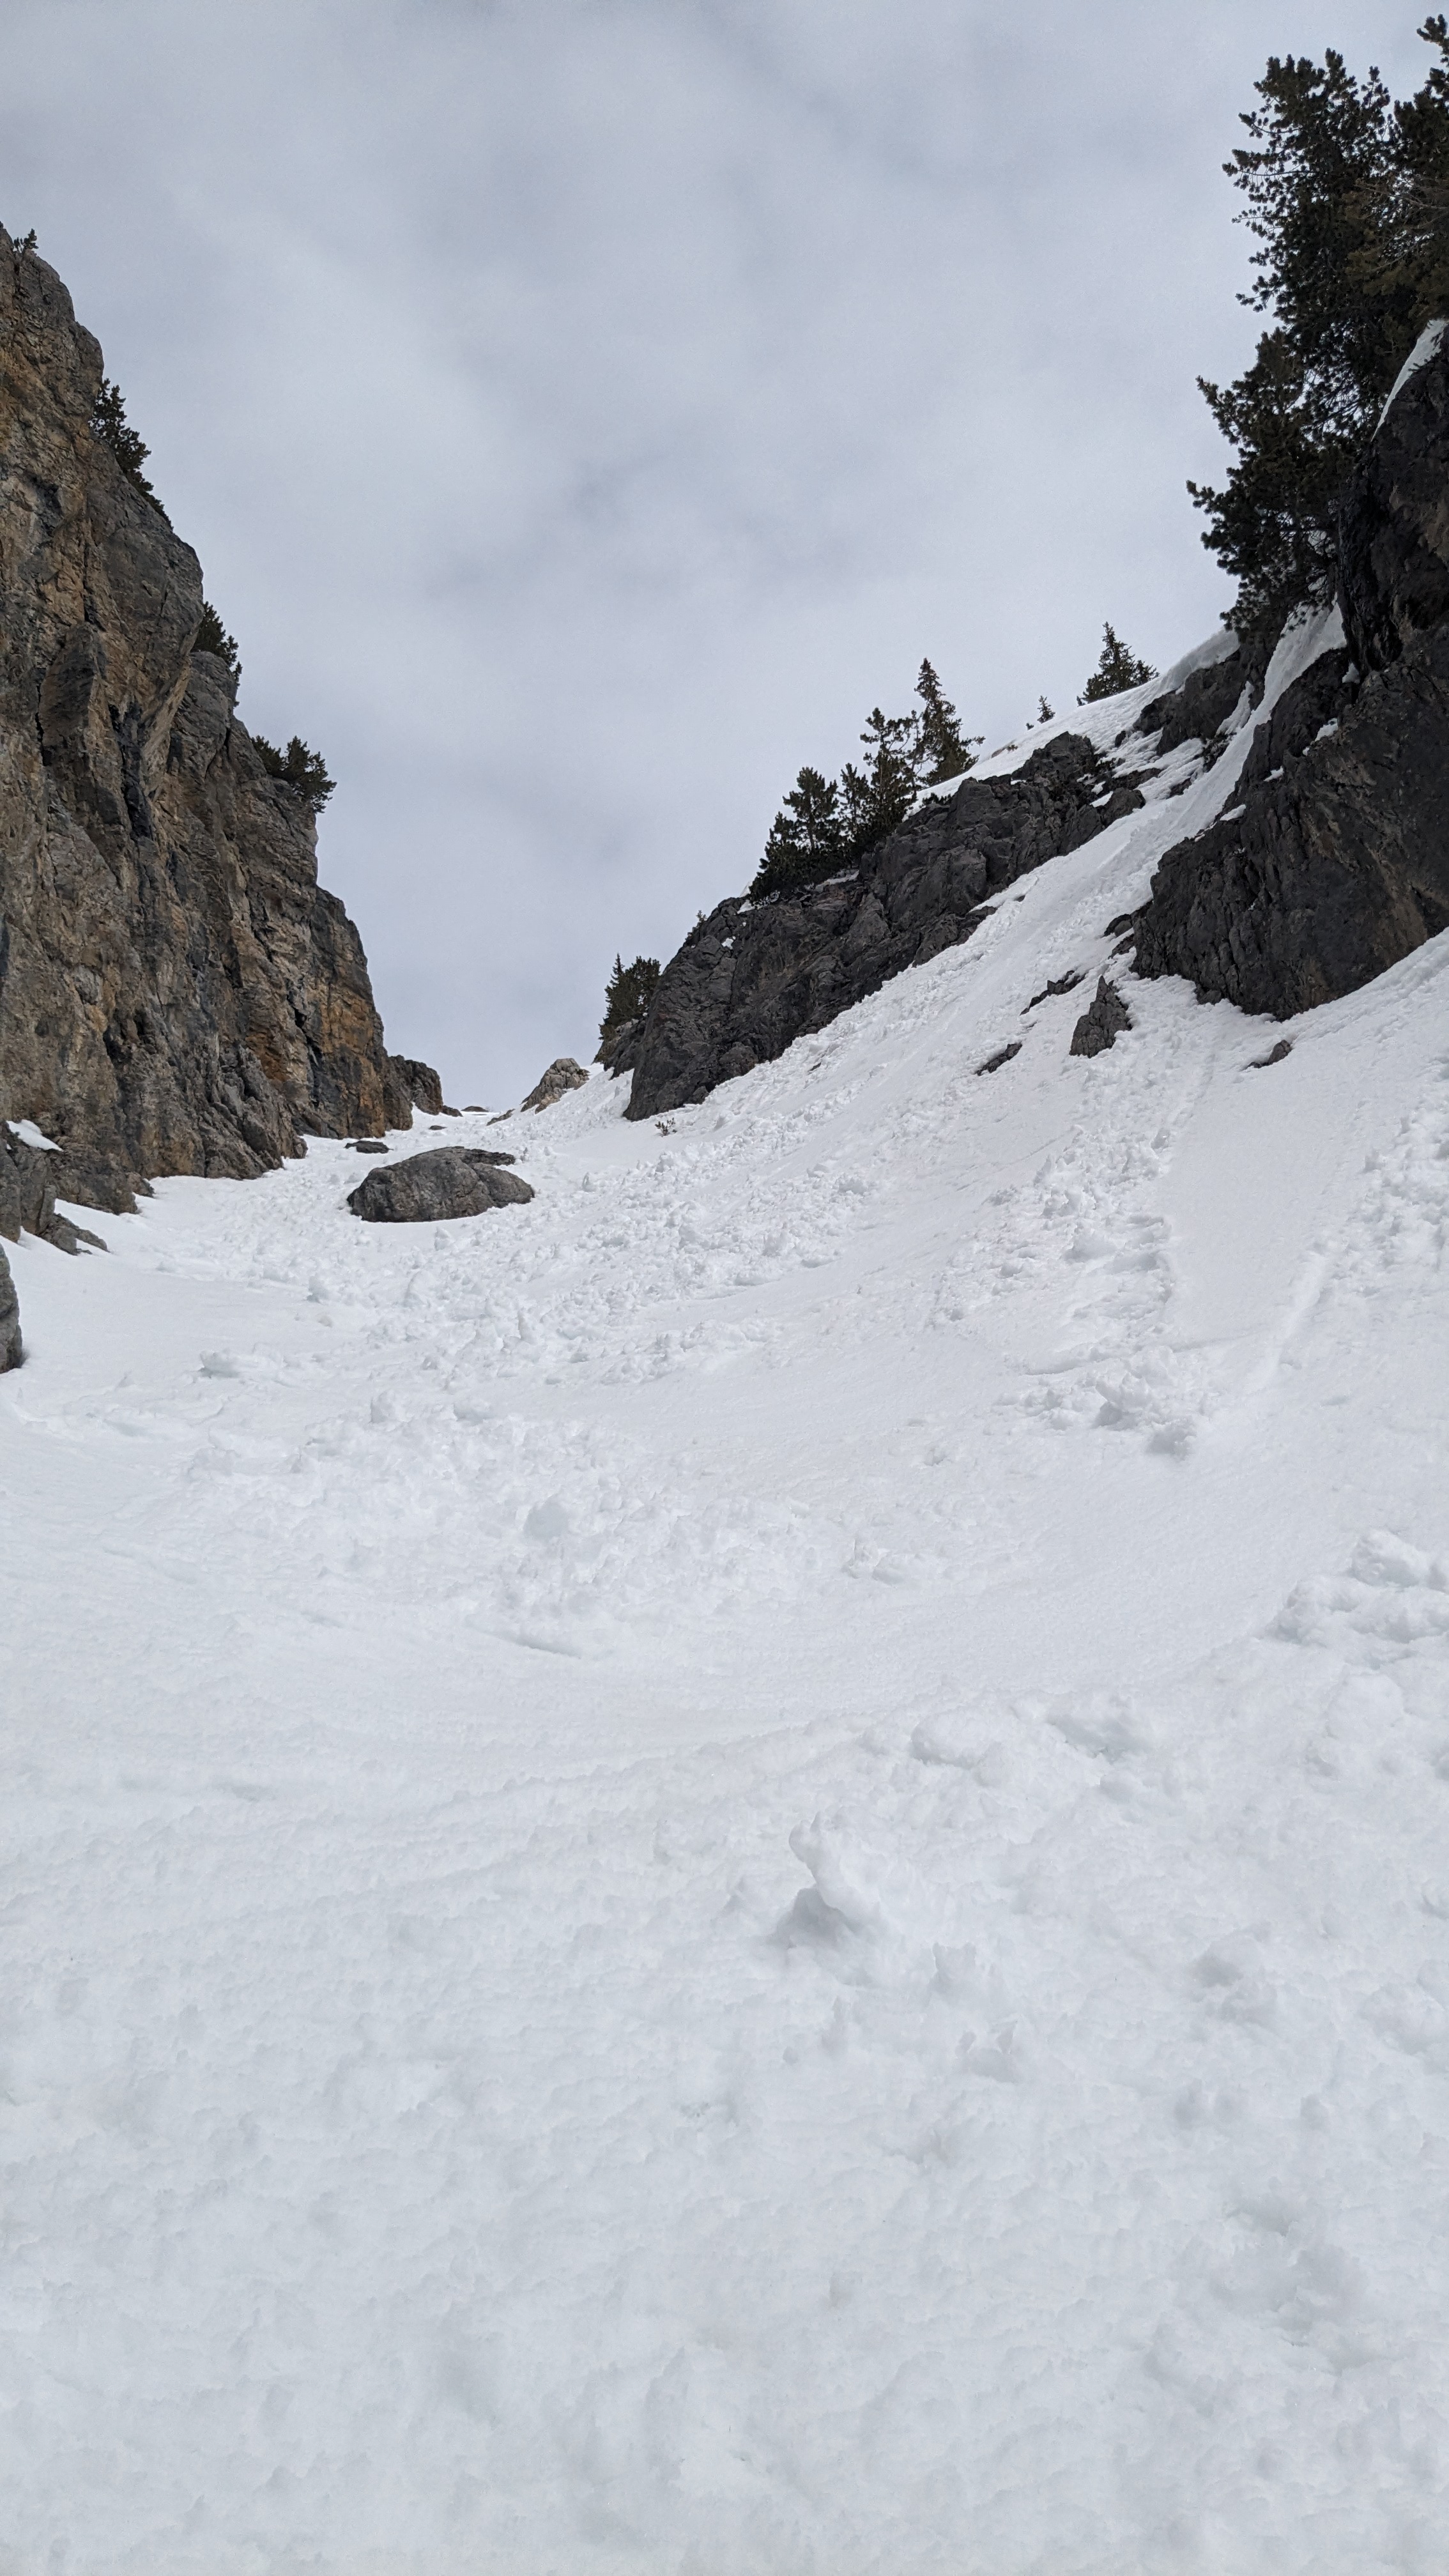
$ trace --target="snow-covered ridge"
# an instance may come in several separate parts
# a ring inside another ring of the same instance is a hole
[[[1103,756],[1116,750],[1123,736],[1134,736],[1143,710],[1156,700],[1177,690],[1196,672],[1231,656],[1238,646],[1233,631],[1220,627],[1161,674],[1133,689],[1107,699],[1075,707],[1044,722],[1027,725],[1016,740],[977,760],[968,774],[979,779],[1011,776],[1038,750],[1066,731],[1087,739]],[[962,783],[960,777],[923,788],[917,803],[956,792]]]

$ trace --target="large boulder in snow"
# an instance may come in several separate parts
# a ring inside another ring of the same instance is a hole
[[[354,1213],[368,1222],[425,1222],[474,1216],[511,1203],[525,1203],[534,1197],[533,1189],[509,1168],[513,1157],[476,1148],[449,1147],[416,1154],[385,1169],[374,1170],[349,1194],[347,1203]]]
[[[754,906],[745,898],[727,898],[691,934],[664,972],[634,1047],[635,1071],[627,1115],[636,1120],[703,1099],[717,1084],[778,1056],[800,1035],[819,1029],[898,973],[964,940],[993,907],[991,898],[1048,859],[1076,847],[1143,801],[1137,787],[1117,775],[1083,736],[1062,734],[1034,753],[1013,774],[988,780],[968,775],[952,792],[929,797],[855,870],[826,882],[775,895]]]
[[[1136,966],[1141,975],[1186,975],[1204,999],[1227,998],[1246,1010],[1284,1018],[1358,988],[1449,925],[1449,351],[1446,347],[1421,366],[1399,393],[1353,479],[1341,517],[1341,587],[1348,642],[1325,630],[1323,651],[1284,693],[1252,744],[1232,806],[1211,828],[1170,850],[1160,863],[1138,923]]]
[[[18,1299],[5,1255],[0,1251],[0,1374],[20,1365],[23,1355]]]

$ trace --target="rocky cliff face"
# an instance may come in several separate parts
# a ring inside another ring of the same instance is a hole
[[[1009,778],[968,778],[952,794],[930,797],[851,875],[752,904],[745,898],[727,898],[696,928],[661,978],[646,1019],[610,1060],[610,1071],[634,1070],[627,1115],[635,1120],[702,1099],[719,1083],[778,1056],[802,1033],[817,1030],[894,975],[966,939],[1002,890],[1047,859],[1076,847],[1142,800],[1137,789],[1106,768],[1085,738],[1064,733],[1040,750]]]
[[[1343,631],[1283,696],[1252,748],[1236,806],[1208,831],[1168,852],[1158,867],[1137,931],[1137,972],[1188,976],[1203,999],[1228,998],[1246,1010],[1286,1017],[1357,988],[1449,925],[1449,351],[1439,350],[1400,391],[1356,473],[1341,516],[1338,573]]]
[[[301,1137],[410,1124],[411,1101],[429,1071],[388,1057],[359,939],[341,904],[317,887],[314,825],[297,792],[268,775],[235,711],[233,685],[222,663],[193,649],[203,605],[200,564],[90,428],[103,360],[55,272],[0,231],[0,1116],[33,1118],[60,1146],[57,1194],[116,1209],[150,1176],[180,1172],[251,1177],[301,1149]]]

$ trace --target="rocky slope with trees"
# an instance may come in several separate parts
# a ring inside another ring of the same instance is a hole
[[[697,925],[665,970],[626,1055],[615,1055],[612,1070],[634,1069],[627,1115],[636,1120],[703,1099],[715,1085],[779,1055],[798,1036],[820,1028],[897,973],[967,939],[998,896],[1028,870],[1090,838],[1142,800],[1138,788],[1109,769],[1085,737],[1066,733],[1036,752],[1009,778],[979,779],[968,773],[953,793],[928,797],[853,868],[823,879],[801,880],[763,898],[728,897]]]
[[[34,251],[0,231],[0,1118],[33,1120],[61,1147],[48,1178],[55,1195],[117,1210],[157,1174],[255,1175],[301,1150],[303,1137],[410,1124],[414,1098],[440,1099],[431,1070],[388,1055],[358,933],[340,903],[317,885],[315,813],[332,782],[303,743],[267,758],[237,716],[235,646],[204,606],[198,558],[175,533],[140,469],[145,453],[58,276]]]
[[[1136,929],[1137,972],[1188,976],[1203,999],[1223,999],[1281,1019],[1353,990],[1449,926],[1449,380],[1449,351],[1437,347],[1392,403],[1340,506],[1335,559],[1342,628],[1279,701],[1251,750],[1234,807],[1208,831],[1166,853]]]
[[[1282,1018],[1356,988],[1449,924],[1449,328],[1433,318],[1449,313],[1449,19],[1425,20],[1432,68],[1414,97],[1394,103],[1376,72],[1358,80],[1340,58],[1271,60],[1229,169],[1256,247],[1251,305],[1270,319],[1253,364],[1233,386],[1202,389],[1236,456],[1221,489],[1189,487],[1207,519],[1204,541],[1238,581],[1234,650],[1191,671],[1182,686],[1132,710],[1107,756],[1065,731],[1015,769],[918,802],[922,782],[970,772],[972,752],[926,663],[916,719],[871,718],[865,765],[833,784],[806,768],[780,811],[755,882],[696,923],[639,1018],[605,1042],[610,1071],[633,1070],[630,1117],[667,1112],[775,1055],[901,970],[967,938],[1014,876],[1068,850],[1121,814],[1174,751],[1196,742],[1205,765],[1260,697],[1275,644],[1316,616],[1323,649],[1259,723],[1231,810],[1163,856],[1132,929],[1138,974],[1187,976],[1201,996]],[[1152,677],[1111,628],[1081,703],[1095,705]]]

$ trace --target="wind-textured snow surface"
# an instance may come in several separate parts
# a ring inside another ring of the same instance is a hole
[[[31,1360],[0,1386],[7,1793],[0,1815],[3,2324],[0,2346],[0,2569],[12,2576],[1121,2576],[1443,2569],[1449,2554],[1449,1506],[1446,1501],[1449,939],[1295,1026],[1287,1060],[1254,1070],[1280,1032],[1170,983],[1123,984],[1135,1026],[1093,1062],[1067,1057],[1069,1033],[1162,846],[1232,798],[1236,754],[1022,885],[975,936],[699,1107],[637,1128],[603,1075],[544,1114],[396,1139],[513,1145],[535,1202],[445,1227],[362,1226],[344,1206],[366,1163],[333,1144],[257,1184],[168,1182],[89,1259],[25,1240],[15,1256]],[[1024,1008],[1048,980],[1081,969],[1081,991]]]

